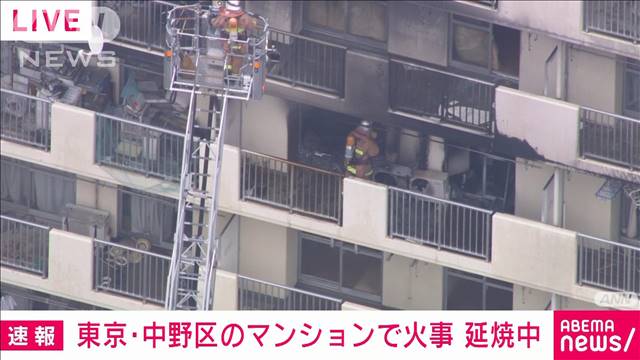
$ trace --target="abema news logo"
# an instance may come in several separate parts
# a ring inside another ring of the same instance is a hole
[[[554,311],[554,359],[589,360],[640,360],[640,311]]]

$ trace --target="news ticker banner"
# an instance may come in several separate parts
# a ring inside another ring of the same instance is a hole
[[[118,356],[150,356],[154,358],[169,358],[179,356],[216,356],[220,358],[243,358],[256,355],[285,359],[353,359],[359,356],[418,356],[433,359],[568,359],[595,360],[640,359],[640,311],[622,311],[334,311],[321,312],[305,311],[268,312],[264,311],[206,312],[82,311],[2,311],[0,318],[0,348],[2,359],[58,359],[112,359]]]

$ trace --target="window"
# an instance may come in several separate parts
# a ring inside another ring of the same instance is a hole
[[[381,302],[382,284],[382,253],[375,250],[301,232],[299,257],[300,269],[299,279],[302,284],[314,287],[321,288],[344,295],[364,299],[375,302]]]
[[[514,29],[463,17],[452,16],[450,55],[452,64],[472,70],[478,70],[484,72],[489,72],[510,77],[519,77],[520,32]]]
[[[0,189],[1,199],[17,205],[55,215],[63,214],[67,204],[75,204],[76,194],[76,183],[73,175],[41,167],[24,162],[3,158],[1,162],[0,181],[1,185]]]
[[[640,119],[640,61],[632,59],[628,59],[624,66],[623,87],[623,114],[635,118]]]
[[[128,237],[145,238],[151,241],[154,245],[167,248],[172,247],[175,230],[177,213],[177,202],[156,196],[144,194],[131,189],[120,189],[119,193],[120,211],[118,218],[120,223],[119,227],[121,236]]]
[[[383,2],[375,1],[360,1],[356,2],[338,1],[307,1],[303,3],[304,11],[305,25],[318,29],[328,31],[337,36],[344,34],[368,38],[380,42],[385,42],[387,33],[386,6]]]
[[[445,310],[511,310],[513,305],[513,285],[509,283],[473,274],[451,269],[445,269],[444,274],[444,306]]]

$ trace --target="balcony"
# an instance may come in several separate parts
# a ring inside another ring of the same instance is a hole
[[[396,188],[389,187],[389,210],[388,214],[389,236],[424,245],[431,246],[480,258],[489,261],[491,256],[491,247],[492,215],[491,211]]]
[[[2,96],[1,107],[1,138],[15,142],[28,145],[49,152],[51,145],[51,101],[46,99],[41,98],[6,89],[1,89]]]
[[[635,43],[640,42],[640,3],[633,0],[620,0],[614,1],[608,0],[604,1],[600,0],[591,0],[589,1],[583,1],[584,29],[589,32],[594,32],[616,37]]]
[[[341,224],[342,214],[342,175],[310,167],[274,157],[248,151],[242,149],[241,158],[241,199],[253,201],[286,209],[293,213],[299,213]]]
[[[242,276],[238,276],[238,310],[311,310],[315,311],[322,310],[341,310],[342,304],[342,300],[329,297],[301,290],[250,278]]]
[[[116,12],[120,19],[120,31],[116,40],[136,46],[158,51],[164,51],[166,47],[165,39],[166,13],[176,5],[169,2],[156,0],[150,1],[146,0],[118,1],[101,0],[98,5],[110,8]]]
[[[640,120],[583,107],[580,110],[580,150],[581,156],[629,168],[633,170],[640,170]]]
[[[390,106],[393,111],[403,112],[419,117],[435,119],[440,122],[452,124],[480,131],[487,134],[493,134],[495,119],[494,108],[495,88],[494,84],[436,69],[394,60],[389,61],[390,70],[389,81],[390,81],[389,92]]]
[[[94,279],[93,283],[94,289],[117,294],[152,303],[163,304],[165,299],[167,277],[171,261],[170,257],[154,253],[137,248],[93,239],[93,269]]]
[[[344,96],[346,48],[306,37],[277,30],[271,28],[269,41],[276,46],[280,54],[280,61],[272,66],[268,74],[270,78],[297,86],[303,87],[328,93],[340,97]]]
[[[96,142],[95,161],[99,164],[117,167],[140,173],[149,176],[153,176],[179,183],[184,140],[184,134],[153,126],[101,113],[96,113]]]
[[[27,272],[39,275],[45,279],[48,274],[49,246],[49,227],[7,216],[1,214],[0,255],[0,262],[2,266],[6,266]]]
[[[578,283],[612,291],[619,291],[632,292],[640,295],[640,248],[613,242],[585,235],[578,234]]]

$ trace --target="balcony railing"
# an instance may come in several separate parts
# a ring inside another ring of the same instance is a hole
[[[165,39],[167,12],[176,5],[169,2],[155,0],[151,1],[147,0],[139,0],[117,1],[101,0],[99,5],[113,9],[118,15],[120,19],[120,30],[116,40],[133,45],[157,51],[163,51],[166,47]]]
[[[40,98],[7,89],[1,89],[1,138],[8,140],[33,146],[48,151],[50,150],[51,128],[51,100]]]
[[[300,86],[333,94],[340,97],[344,97],[345,71],[345,62],[346,48],[298,35],[271,29],[269,42],[274,44],[280,53],[280,61],[271,68],[268,74],[270,78],[290,83],[294,86]]]
[[[97,113],[96,118],[96,162],[100,164],[118,167],[141,173],[150,176],[154,176],[173,181],[179,181],[183,148],[184,134],[104,114]]]
[[[48,273],[49,233],[50,228],[4,215],[0,215],[1,226],[0,243],[0,263],[4,266],[10,267],[47,277]]]
[[[93,261],[94,286],[95,290],[102,290],[154,303],[163,304],[166,290],[166,284],[170,263],[170,257],[161,255],[138,249],[100,240],[94,239]]]
[[[249,200],[287,209],[292,212],[305,214],[339,223],[342,217],[342,199],[343,175],[329,172],[281,159],[243,150],[242,155],[242,172],[241,187],[243,200]]]
[[[640,169],[640,120],[587,108],[580,108],[580,148],[582,156],[634,169]]]
[[[494,129],[495,115],[494,109],[495,89],[494,84],[427,67],[391,60],[390,65],[390,105],[393,110],[405,112],[414,115],[436,118],[442,121],[482,131],[486,133],[493,133]]]
[[[389,188],[389,228],[390,236],[431,246],[481,258],[489,261],[491,256],[491,242],[492,212],[487,210],[396,188]]]
[[[238,310],[341,310],[342,300],[321,295],[297,289],[279,285],[246,277],[242,276],[238,276],[238,288],[239,292],[238,301]]]
[[[584,11],[584,25],[586,31],[591,31],[617,37],[637,43],[640,42],[640,2],[633,0],[607,0],[605,1],[593,0],[583,1]]]
[[[579,234],[578,239],[578,283],[581,285],[588,285],[614,291],[620,291],[633,292],[640,295],[640,248],[613,242]]]

